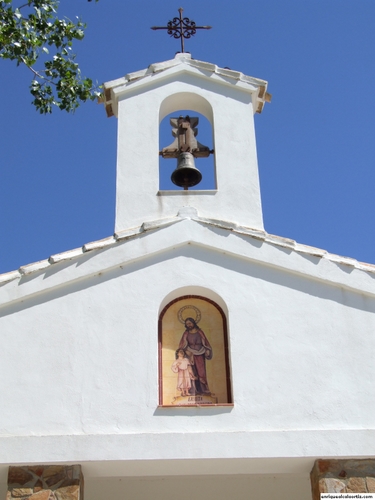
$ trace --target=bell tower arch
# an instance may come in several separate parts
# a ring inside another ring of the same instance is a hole
[[[205,144],[214,144],[213,123],[213,112],[210,103],[197,93],[178,93],[168,96],[160,105],[160,127],[165,117],[169,115],[169,123],[174,140],[171,144],[167,143],[161,143],[161,149],[159,153],[161,157],[160,166],[160,176],[165,171],[170,171],[172,166],[167,164],[173,162],[171,181],[174,185],[187,190],[202,190],[208,184],[210,189],[217,189],[214,149]],[[202,125],[202,118],[210,128],[205,134],[198,133]],[[206,174],[215,181],[207,184]],[[169,125],[163,123],[163,131]],[[204,168],[204,173],[199,170],[199,166]],[[167,175],[163,174],[164,182]],[[211,137],[207,135],[208,131]]]

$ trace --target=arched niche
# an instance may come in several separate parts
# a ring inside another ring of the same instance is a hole
[[[160,312],[158,326],[159,344],[159,406],[202,406],[233,405],[230,371],[227,321],[227,317],[222,307],[215,301],[205,296],[195,294],[179,295],[168,302]]]
[[[159,112],[159,150],[170,145],[173,142],[172,129],[169,122],[170,118],[181,116],[197,116],[199,119],[197,140],[205,145],[211,150],[215,150],[214,141],[214,120],[212,106],[206,99],[197,94],[189,92],[179,92],[169,96],[162,101]],[[202,181],[197,185],[191,188],[190,191],[217,190],[217,182],[215,157],[212,153],[208,158],[195,158],[195,165],[200,171],[202,175]],[[159,187],[160,191],[173,190],[182,190],[182,188],[173,184],[171,180],[171,175],[177,165],[177,158],[165,159],[160,156],[159,163]]]
[[[217,304],[223,311],[226,317],[228,318],[228,308],[226,303],[222,297],[217,293],[211,289],[206,287],[199,286],[193,285],[187,285],[173,290],[165,296],[160,305],[159,310],[159,316],[167,305],[174,300],[182,296],[189,295],[194,295],[203,296],[217,303]]]

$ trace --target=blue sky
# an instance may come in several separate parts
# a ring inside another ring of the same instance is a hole
[[[88,25],[85,40],[74,45],[83,73],[101,83],[146,67],[152,63],[173,58],[180,45],[165,33],[150,31],[152,25],[163,25],[178,14],[177,9],[183,5],[184,14],[200,24],[212,24],[213,30],[199,33],[185,45],[194,58],[230,68],[268,81],[273,98],[262,114],[255,116],[260,177],[265,228],[269,232],[363,261],[375,263],[374,191],[375,179],[375,97],[373,87],[375,72],[375,2],[371,0],[265,0],[258,2],[239,0],[191,0],[184,5],[174,0],[150,1],[101,0],[97,3],[80,0],[61,0],[60,12],[69,17],[80,16]],[[1,120],[0,193],[0,273],[10,271],[23,265],[113,234],[114,226],[117,124],[115,118],[107,118],[103,106],[93,103],[84,104],[73,116],[57,110],[50,116],[40,116],[32,106],[28,88],[32,73],[7,61],[0,61]]]

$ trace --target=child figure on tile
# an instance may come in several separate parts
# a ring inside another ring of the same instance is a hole
[[[196,378],[193,373],[189,360],[186,356],[184,349],[177,349],[176,354],[176,361],[173,363],[171,368],[174,373],[178,373],[177,388],[181,392],[181,396],[190,396],[189,391],[192,386],[192,380],[195,380]]]

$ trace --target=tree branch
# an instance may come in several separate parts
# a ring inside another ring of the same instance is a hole
[[[56,86],[57,84],[53,81],[42,75],[31,67],[31,66],[27,64],[23,57],[21,58],[26,67],[31,71],[32,71],[35,76],[45,81],[46,84],[47,82]]]

